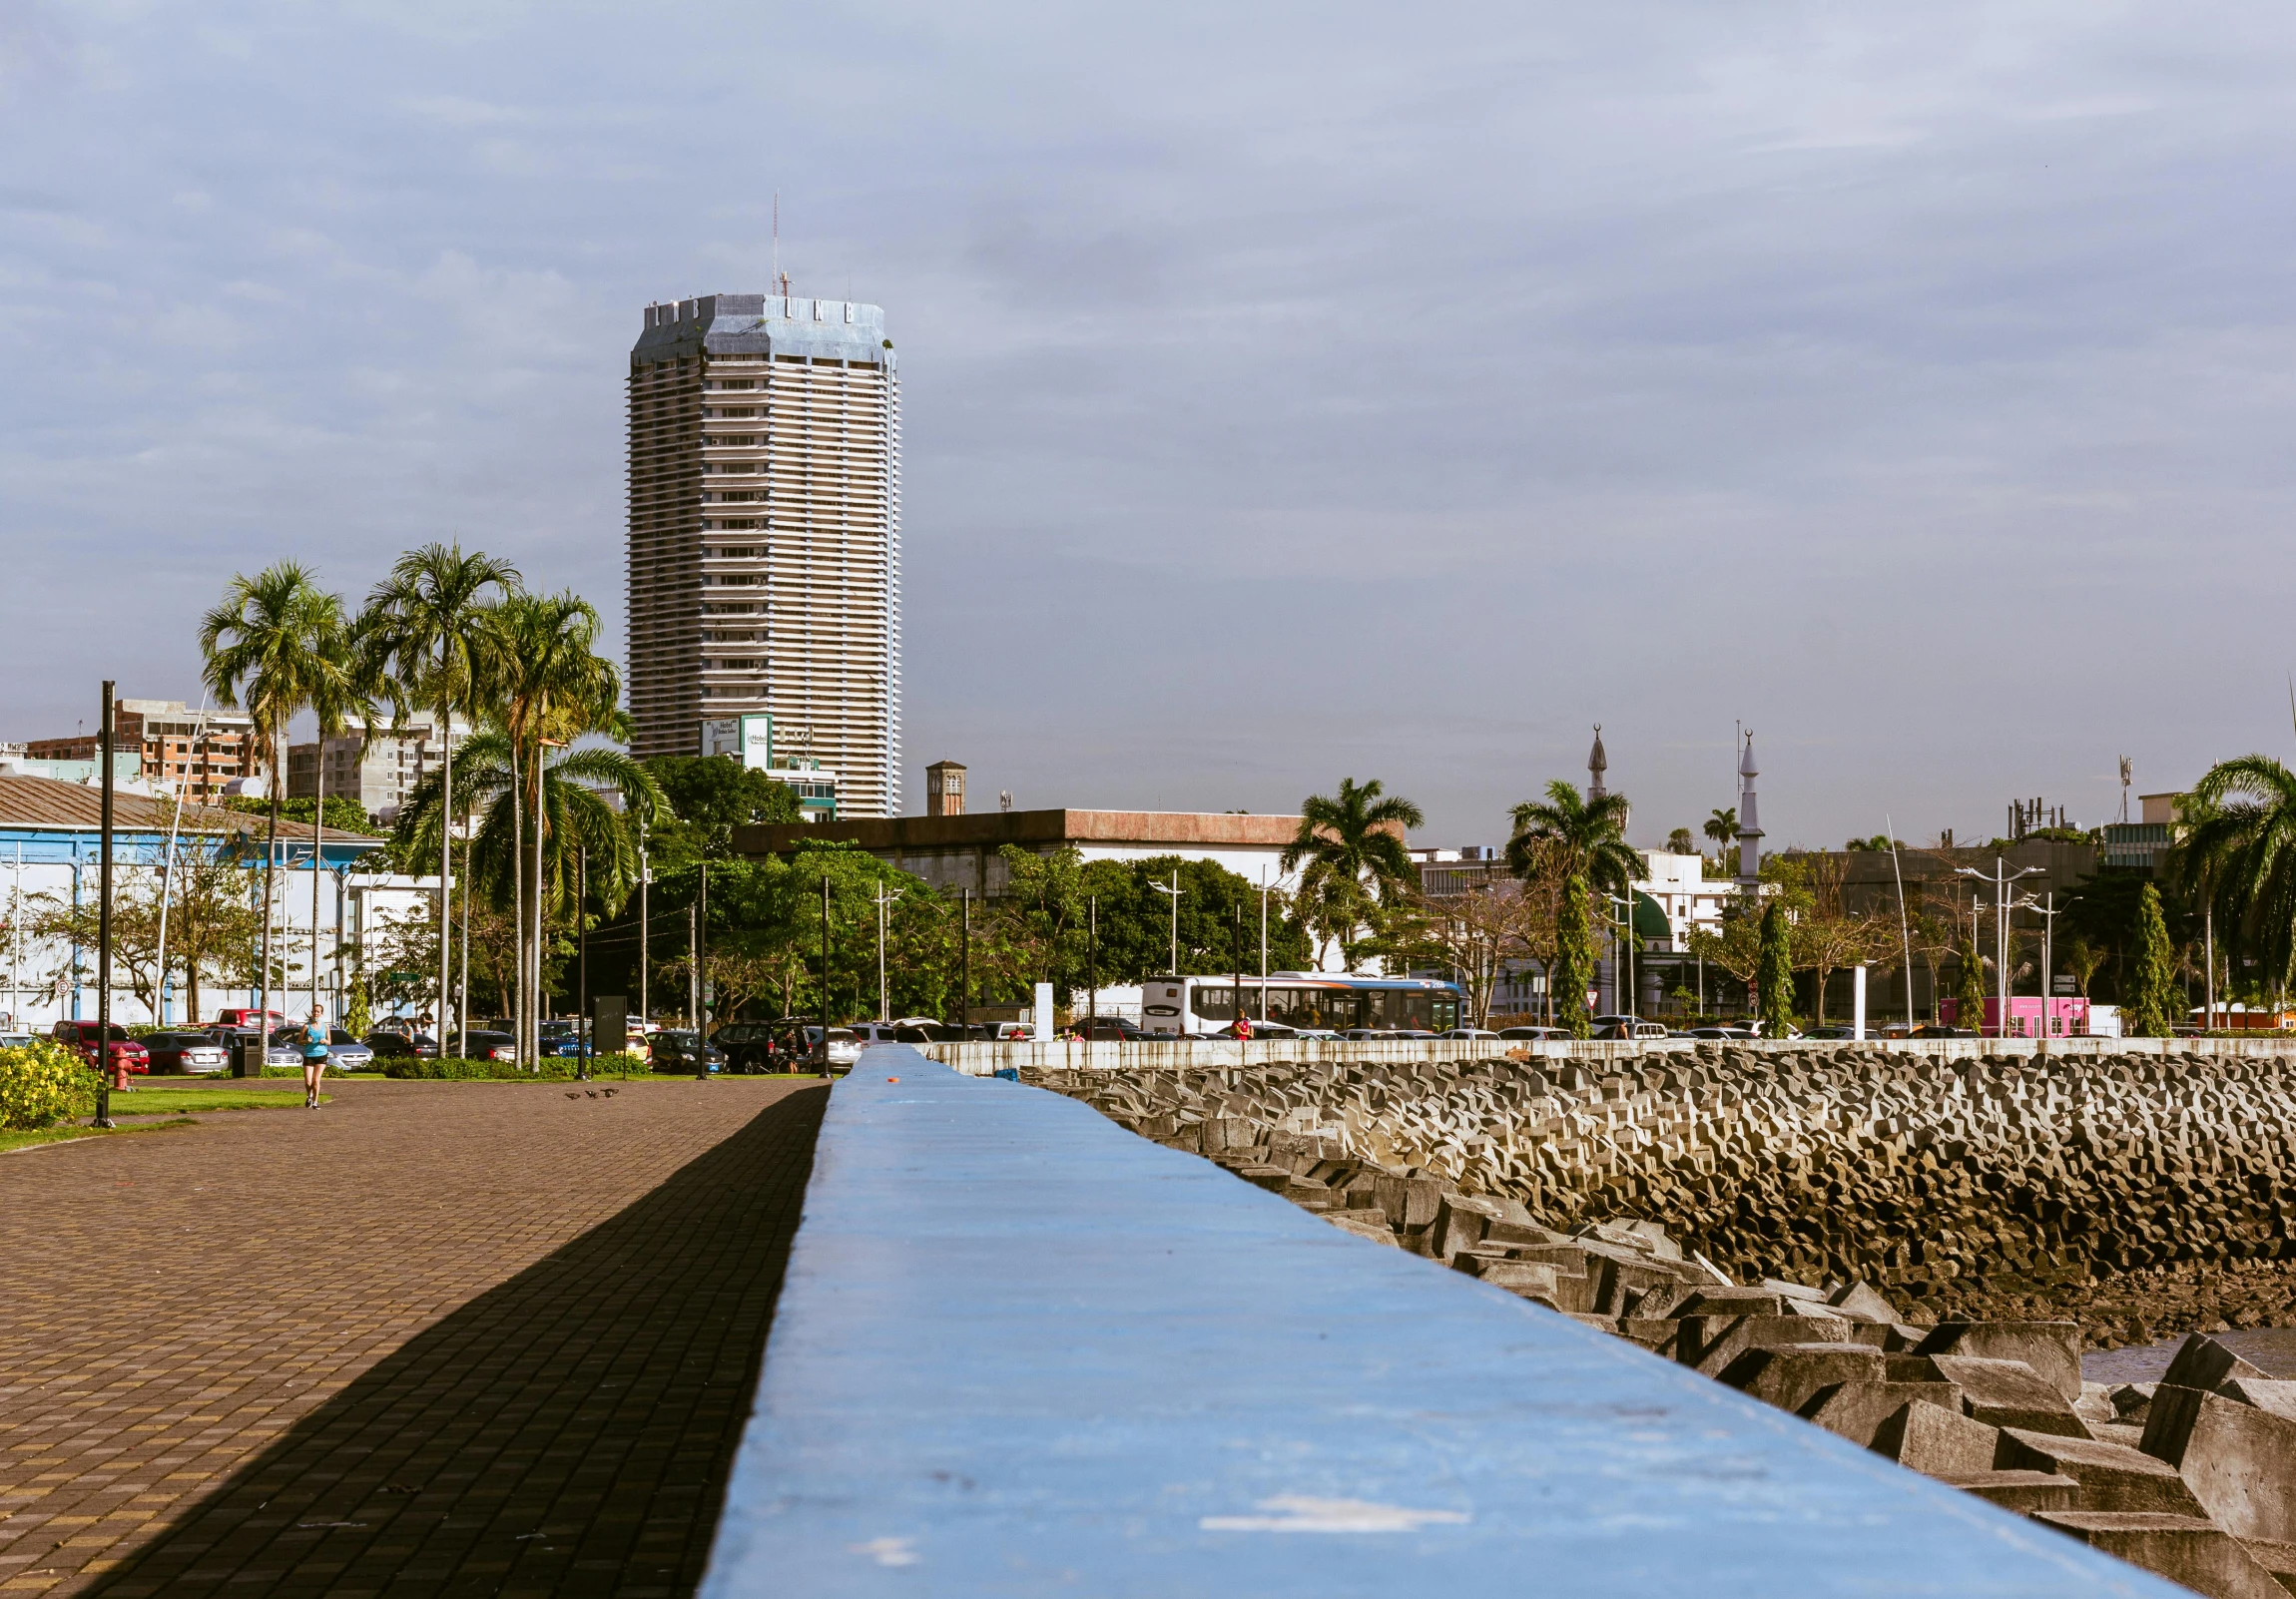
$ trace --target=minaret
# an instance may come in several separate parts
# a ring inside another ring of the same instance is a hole
[[[1587,763],[1590,779],[1587,791],[1587,799],[1590,802],[1606,797],[1604,777],[1607,767],[1606,757],[1600,736],[1600,725],[1594,725],[1595,738]]]
[[[1753,894],[1759,889],[1759,844],[1763,833],[1759,824],[1755,782],[1758,770],[1752,750],[1752,733],[1745,734],[1744,752],[1739,767],[1741,783],[1738,810],[1739,867],[1736,882],[1742,892]]]

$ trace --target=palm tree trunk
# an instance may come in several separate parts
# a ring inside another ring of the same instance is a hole
[[[524,895],[523,795],[519,772],[517,742],[513,736],[510,751],[510,791],[513,831],[513,858],[515,974],[511,1013],[514,1033],[519,1035],[514,1052],[522,1064],[524,1057],[524,1025],[526,977]]]
[[[283,736],[273,740],[265,891],[265,916],[261,950],[261,1004],[259,1018],[262,1046],[258,1051],[259,1077],[262,1064],[268,1064],[272,986],[273,921],[276,893],[277,846],[283,797],[281,790],[285,780],[284,763],[281,759]]]
[[[543,838],[546,822],[543,800],[543,748],[538,738],[532,766],[534,830],[533,846],[532,977],[529,1006],[529,1037],[533,1040],[532,1057],[535,1069],[539,1071],[539,1025],[544,1005],[542,990],[543,886]]]
[[[314,766],[314,800],[312,876],[312,924],[310,942],[310,992],[313,1009],[320,1007],[320,913],[321,831],[323,815],[323,775],[324,733],[322,728],[318,733]]]
[[[441,825],[441,863],[439,909],[439,969],[437,1022],[440,1053],[443,1057],[450,997],[451,869],[452,766],[450,703],[442,699],[438,709],[438,728],[442,742],[443,762],[439,814]]]

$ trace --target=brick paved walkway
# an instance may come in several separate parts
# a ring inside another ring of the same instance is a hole
[[[566,1098],[573,1086],[350,1082],[323,1109],[219,1113],[195,1130],[153,1132],[0,1158],[0,1593],[179,1595],[680,1594],[698,1581],[800,1208],[825,1092],[803,1082],[631,1083],[613,1098]]]

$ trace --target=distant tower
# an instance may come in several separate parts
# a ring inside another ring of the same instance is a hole
[[[1590,779],[1587,791],[1587,798],[1590,802],[1606,797],[1605,777],[1607,762],[1600,735],[1600,725],[1594,725],[1594,740],[1587,763]]]
[[[926,815],[932,816],[965,814],[964,788],[966,768],[955,762],[943,760],[926,767]]]
[[[1755,779],[1759,773],[1752,749],[1752,733],[1747,731],[1739,771],[1741,782],[1738,809],[1739,829],[1737,834],[1739,849],[1739,866],[1736,882],[1741,891],[1751,895],[1759,889],[1759,846],[1763,833],[1759,824]]]

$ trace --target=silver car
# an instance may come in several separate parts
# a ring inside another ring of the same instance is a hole
[[[329,1062],[338,1070],[355,1071],[371,1069],[374,1051],[343,1028],[333,1028],[329,1035]]]

